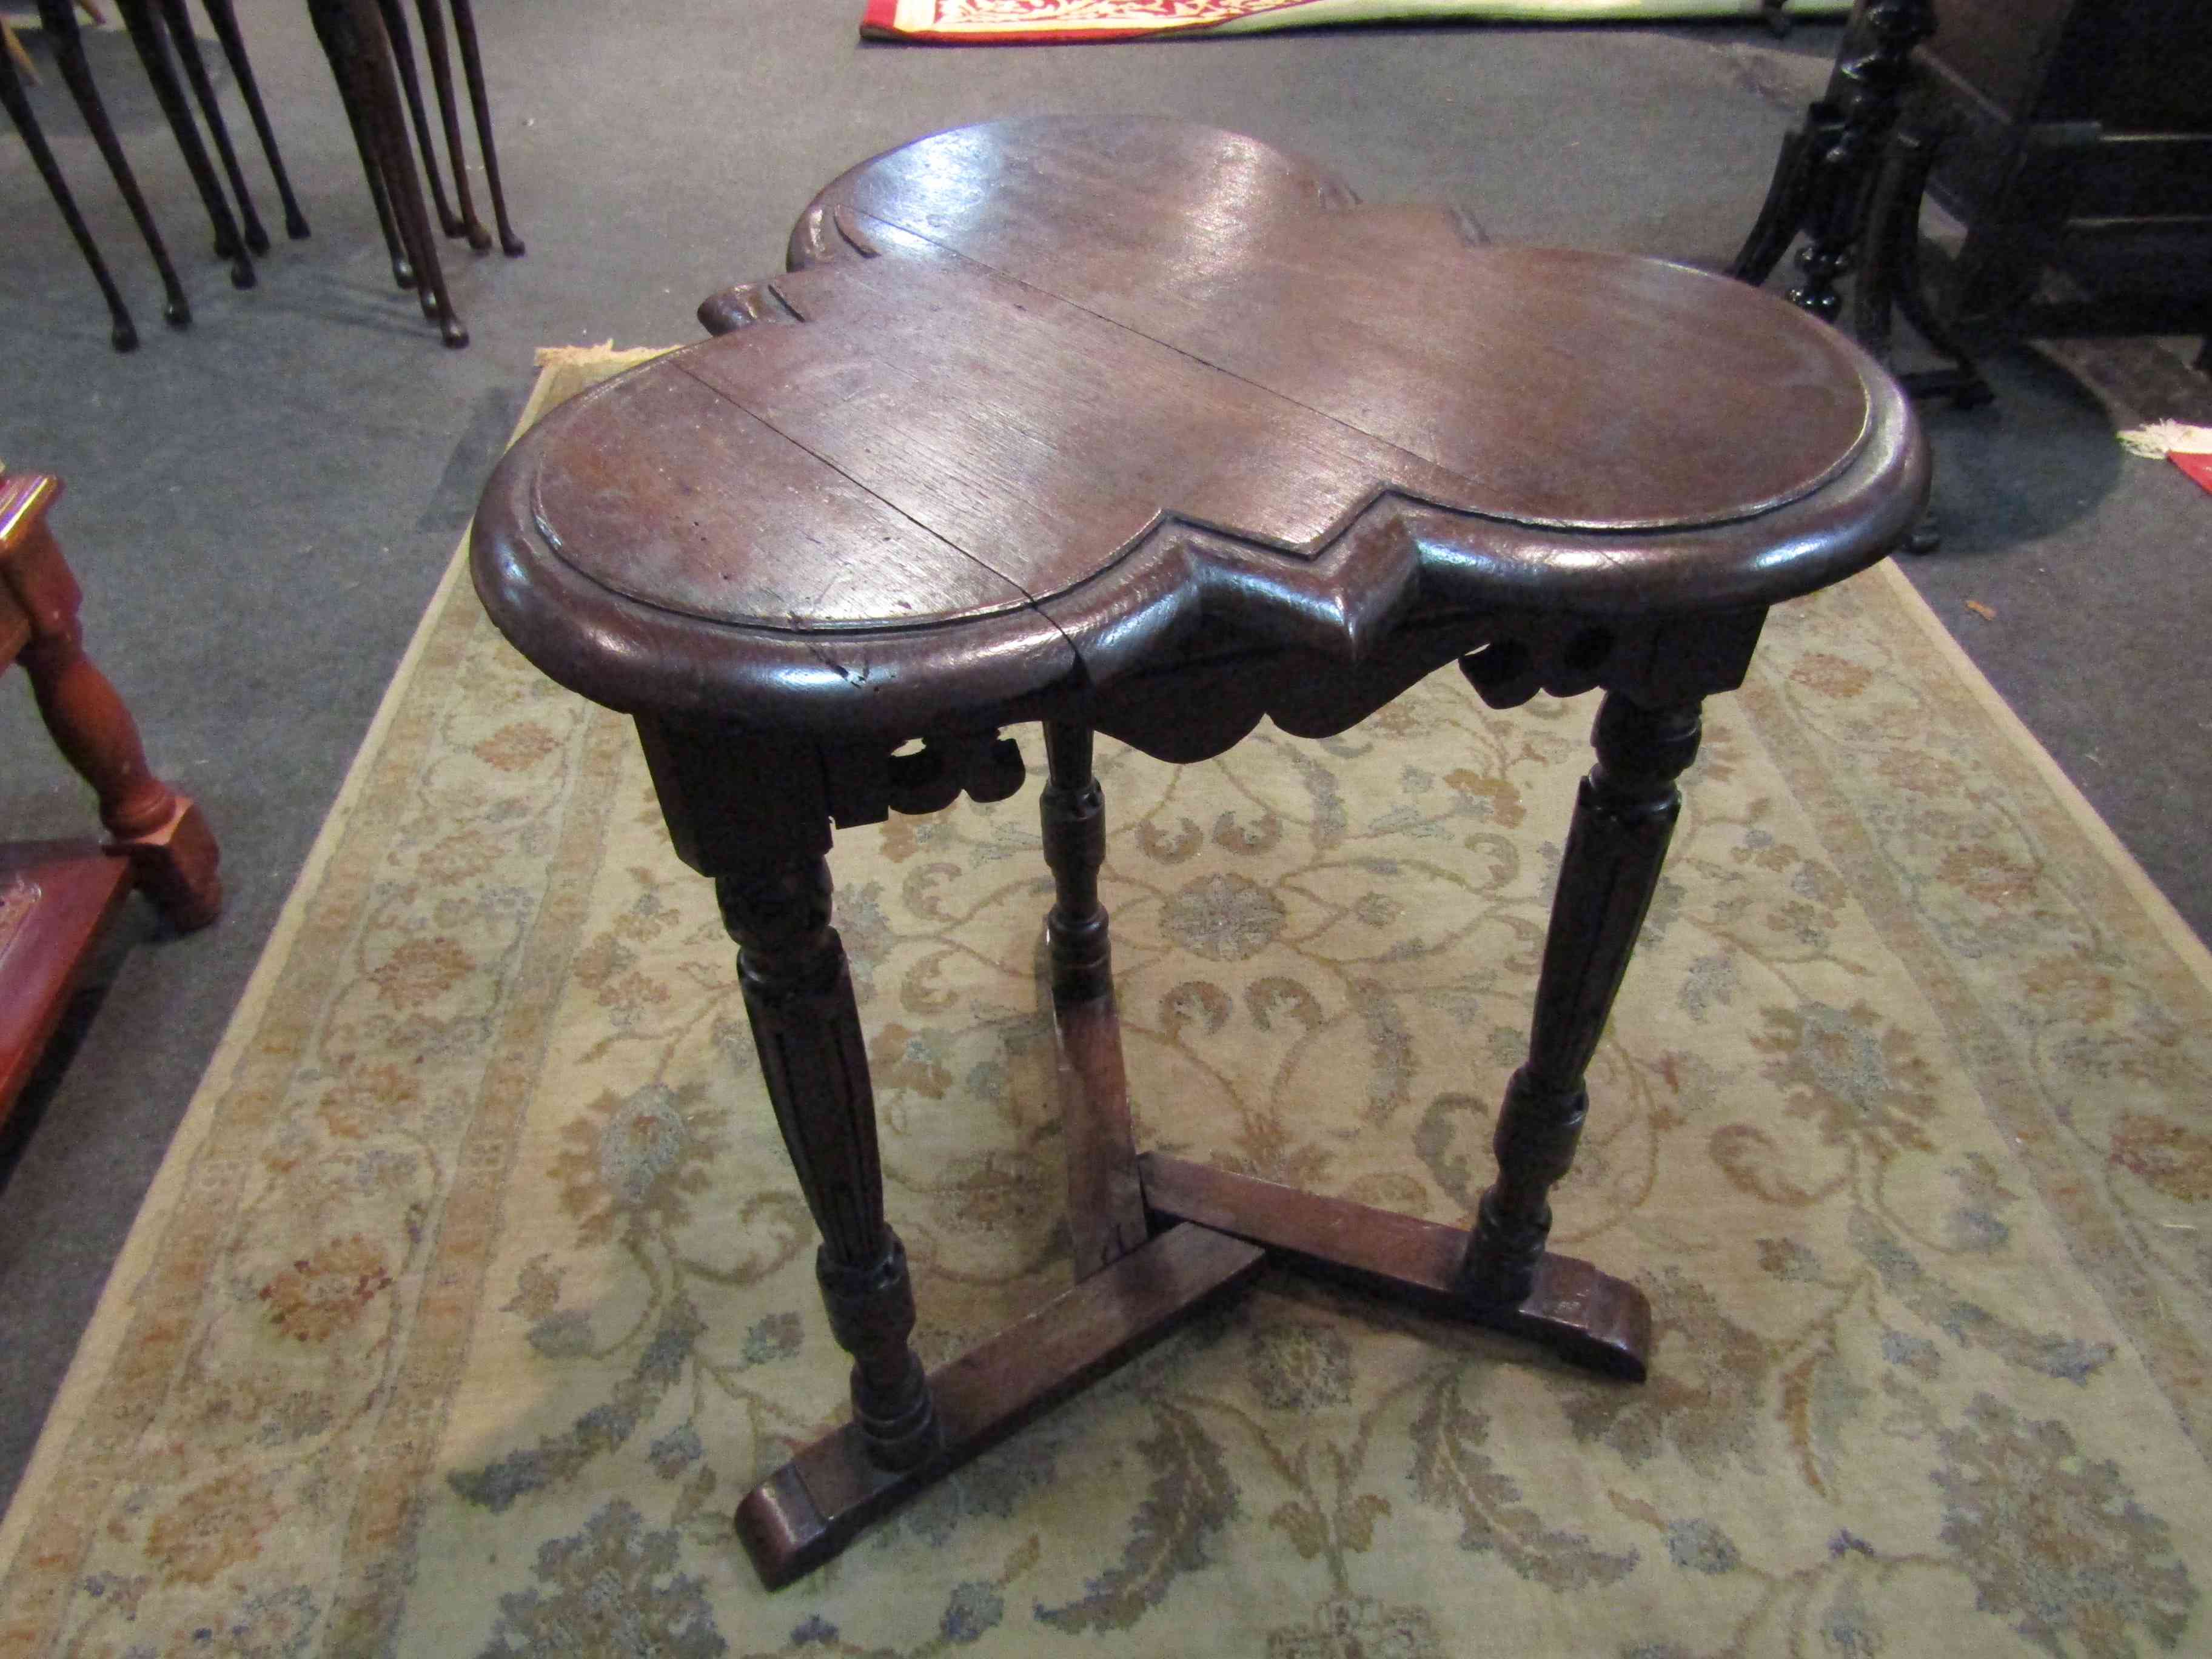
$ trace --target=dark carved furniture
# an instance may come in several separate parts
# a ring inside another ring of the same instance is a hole
[[[1549,1190],[1568,1167],[1587,1108],[1583,1078],[1654,888],[1706,697],[1741,683],[1768,606],[1859,570],[1901,541],[1924,499],[1928,462],[1907,399],[1863,351],[1781,301],[1680,266],[1601,254],[1474,246],[1449,212],[1359,206],[1340,183],[1248,138],[1159,121],[1038,119],[963,129],[903,147],[847,173],[799,221],[787,276],[716,295],[702,315],[730,336],[664,357],[562,406],[521,441],[489,481],[473,538],[477,586],[499,626],[556,680],[635,717],[677,852],[716,884],[772,1103],[823,1240],[817,1268],[836,1338],[854,1356],[852,1423],[798,1454],[739,1505],[738,1528],[765,1582],[782,1583],[842,1549],[856,1530],[1274,1259],[1538,1342],[1617,1376],[1644,1375],[1650,1312],[1632,1285],[1547,1249]],[[1222,753],[1266,717],[1295,736],[1340,732],[1434,670],[1454,662],[1492,706],[1601,689],[1595,764],[1578,799],[1543,960],[1531,1042],[1498,1119],[1498,1176],[1465,1231],[1135,1151],[1097,877],[1106,842],[1092,733],[1176,763]],[[832,831],[1017,789],[1021,762],[1001,727],[1044,724],[1043,842],[1056,893],[1046,921],[1079,1284],[1018,1325],[927,1376],[907,1340],[915,1317],[903,1251],[885,1211],[865,1045],[830,899]]]
[[[1857,0],[1827,90],[1785,141],[1762,212],[1730,270],[1748,282],[1762,283],[1800,233],[1806,237],[1792,301],[1834,320],[1843,313],[1838,278],[1856,271],[1848,325],[1879,358],[1889,349],[1893,311],[1901,312],[1949,367],[1903,377],[1909,390],[1972,407],[1991,396],[1959,338],[1964,329],[2021,336],[2077,332],[2200,332],[2212,317],[2212,13],[2195,0]],[[1939,283],[1922,273],[1921,208],[1929,191],[1965,224],[1965,241]],[[2038,297],[2049,272],[2067,279],[2068,297]],[[2212,370],[2212,338],[2198,366]]]
[[[1844,318],[1839,279],[1854,273],[1849,326],[1878,359],[1887,360],[1893,312],[1899,311],[1949,367],[1905,375],[1902,383],[1916,396],[1948,397],[1961,409],[1986,404],[1993,396],[1963,346],[1930,303],[1920,264],[1920,210],[1930,170],[1939,155],[1941,131],[1907,109],[1914,52],[1937,30],[1934,0],[1858,0],[1846,27],[1828,87],[1784,140],[1765,203],[1729,273],[1754,285],[1763,283],[1798,236],[1805,238],[1796,260],[1802,279],[1788,291],[1790,301],[1833,323]]]
[[[1952,307],[1963,321],[1997,321],[2030,331],[2201,332],[2212,319],[2212,10],[2197,0],[1936,0],[1942,33],[1919,54],[1923,93],[1956,132],[1935,167],[1930,187],[1967,230],[1950,283]],[[2065,273],[2080,297],[2022,313],[2046,268]]]
[[[17,843],[0,848],[0,1119],[4,1119],[63,1013],[93,946],[135,882],[179,932],[206,926],[217,917],[222,897],[216,845],[198,806],[150,773],[131,717],[110,683],[83,652],[78,619],[79,590],[45,517],[62,488],[51,475],[0,473],[0,669],[19,661],[28,676],[44,720],[65,758],[94,789],[108,842]]]

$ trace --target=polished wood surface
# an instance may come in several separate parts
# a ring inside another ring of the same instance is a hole
[[[78,613],[82,594],[46,516],[62,494],[61,481],[50,474],[0,474],[0,641],[8,651],[0,665],[20,661],[30,680],[42,719],[61,754],[94,788],[111,853],[128,860],[138,884],[179,932],[212,923],[222,907],[218,848],[197,805],[154,775],[147,763],[135,721],[114,687],[85,653]]]
[[[1250,140],[1207,168],[1159,169],[1146,230],[1122,196],[1077,197],[1061,158],[1151,153],[1094,124],[1026,122],[921,142],[842,180],[809,213],[837,228],[836,257],[765,285],[748,302],[762,320],[621,377],[557,411],[501,464],[477,522],[477,572],[488,606],[536,662],[571,687],[616,708],[723,715],[749,709],[828,735],[878,736],[1009,704],[1036,718],[1175,657],[1208,623],[1253,641],[1357,662],[1413,607],[1492,615],[1517,608],[1617,623],[1773,603],[1849,574],[1896,540],[1899,507],[1924,489],[1925,453],[1896,386],[1850,344],[1779,301],[1683,267],[1607,255],[1474,246],[1449,215],[1352,207],[1295,165],[1248,165]],[[994,192],[1053,205],[1043,231],[1016,232]],[[1203,149],[1218,136],[1172,126],[1151,145]]]
[[[1814,318],[1735,283],[1645,259],[1487,246],[1455,215],[1361,206],[1322,173],[1237,136],[1139,119],[1004,123],[921,140],[843,175],[801,216],[788,276],[714,295],[701,317],[720,337],[622,376],[552,415],[501,463],[476,522],[473,571],[490,614],[539,668],[635,716],[677,854],[718,884],[772,1103],[823,1243],[818,1272],[836,1340],[854,1356],[853,1422],[799,1454],[740,1504],[738,1533],[771,1586],[828,1559],[869,1520],[1270,1259],[1526,1339],[1618,1378],[1645,1374],[1650,1312],[1634,1286],[1547,1249],[1550,1190],[1568,1168],[1588,1103],[1583,1079],[1657,878],[1704,699],[1741,684],[1768,607],[1872,562],[1909,532],[1927,489],[1926,453],[1903,394],[1863,353]],[[1337,733],[1452,662],[1486,703],[1606,691],[1548,935],[1529,1049],[1498,1118],[1499,1174],[1468,1230],[1439,1225],[1136,1153],[1099,885],[1107,811],[1091,764],[1098,731],[1172,762],[1221,753],[1267,716],[1292,736]],[[922,1384],[908,1340],[915,1316],[904,1257],[886,1212],[863,1041],[829,900],[832,831],[1018,789],[1024,763],[999,726],[1042,720],[1048,765],[1039,823],[1054,889],[1041,954],[1061,1095],[1076,1290]]]
[[[46,517],[63,493],[60,480],[49,474],[0,472],[0,671],[19,662],[30,680],[41,716],[60,753],[94,789],[108,839],[105,843],[23,843],[0,848],[0,1119],[4,1115],[54,1028],[94,944],[132,884],[141,887],[177,931],[191,931],[216,921],[222,902],[218,848],[197,805],[155,776],[148,765],[135,723],[114,687],[84,652],[78,612],[82,597]]]
[[[927,1377],[941,1425],[941,1439],[927,1462],[893,1470],[869,1458],[856,1425],[848,1425],[806,1447],[743,1500],[737,1512],[736,1528],[765,1585],[777,1589],[835,1555],[870,1522],[1168,1334],[1176,1324],[1248,1282],[1267,1264],[1265,1251],[1220,1232],[1194,1226],[1175,1226]]]
[[[58,1025],[95,946],[131,890],[131,867],[89,841],[0,844],[0,1123],[4,1121]]]
[[[1519,1297],[1509,1304],[1470,1302],[1461,1279],[1472,1236],[1466,1231],[1155,1153],[1139,1158],[1145,1201],[1161,1220],[1196,1224],[1262,1245],[1276,1262],[1413,1306],[1430,1314],[1539,1341],[1578,1364],[1628,1381],[1644,1381],[1651,1343],[1650,1307],[1641,1290],[1577,1258],[1544,1253]]]

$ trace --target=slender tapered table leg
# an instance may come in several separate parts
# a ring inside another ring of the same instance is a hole
[[[480,222],[473,203],[441,0],[417,0],[417,13],[422,27],[424,54],[428,61],[453,174],[456,204],[463,231],[472,249],[481,253],[492,246],[490,232]]]
[[[318,25],[362,141],[365,166],[380,179],[399,245],[411,264],[418,298],[425,316],[439,322],[445,345],[456,349],[467,346],[470,338],[453,307],[416,171],[390,41],[375,0],[311,0],[311,5],[325,20]]]
[[[473,110],[496,225],[503,252],[508,257],[522,257],[526,246],[514,230],[508,214],[496,152],[488,96],[471,0],[452,0],[457,40]]]
[[[94,276],[111,313],[111,341],[116,351],[131,351],[138,343],[137,334],[123,298],[77,206],[36,120],[34,111],[21,85],[15,64],[0,53],[0,104],[11,118]]]
[[[283,210],[288,236],[294,240],[306,240],[311,233],[281,158],[272,125],[266,112],[236,19],[232,0],[202,0],[236,81],[269,165]]]
[[[1497,1182],[1483,1194],[1462,1275],[1462,1288],[1478,1303],[1509,1306],[1523,1303],[1536,1283],[1552,1218],[1547,1194],[1571,1166],[1588,1106],[1584,1079],[1650,904],[1680,804],[1675,781],[1696,756],[1701,725],[1697,704],[1648,708],[1614,691],[1601,704],[1594,734],[1598,763],[1580,787],[1541,963],[1528,1058],[1510,1082],[1492,1143],[1499,1165]]]
[[[119,0],[119,8],[134,46],[209,216],[214,234],[216,257],[230,262],[230,281],[239,289],[254,287],[257,279],[247,246],[198,135],[192,113],[169,56],[164,15],[155,9],[153,0]]]
[[[189,301],[99,95],[68,0],[42,0],[40,15],[58,66],[149,248],[166,294],[165,318],[173,327],[187,327],[191,320]]]
[[[386,248],[395,283],[402,289],[413,289],[418,277],[401,237],[376,149],[361,109],[352,66],[351,25],[338,0],[309,0],[309,15],[332,73],[363,169],[367,185]]]
[[[393,60],[421,154],[434,213],[442,233],[448,237],[460,237],[464,228],[447,200],[439,162],[422,97],[410,31],[398,0],[378,0],[392,47]]]
[[[1055,899],[1045,925],[1069,1200],[1068,1215],[1076,1277],[1086,1279],[1136,1249],[1151,1236],[1133,1140],[1111,973],[1108,915],[1098,897],[1098,878],[1106,845],[1103,794],[1093,770],[1093,732],[1085,726],[1048,721],[1045,727],[1048,779],[1040,802],[1044,856],[1054,876]]]
[[[176,49],[177,60],[198,104],[235,199],[246,246],[256,256],[267,254],[270,242],[254,205],[183,0],[161,0],[164,18]]]

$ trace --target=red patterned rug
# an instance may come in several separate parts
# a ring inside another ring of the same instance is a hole
[[[945,44],[1054,44],[1125,40],[1154,34],[1244,33],[1343,23],[1455,20],[1530,22],[1650,21],[1698,17],[1752,16],[1768,9],[1765,0],[866,0],[860,33],[865,38]],[[1786,0],[1791,15],[1839,15],[1849,10],[1849,0]]]

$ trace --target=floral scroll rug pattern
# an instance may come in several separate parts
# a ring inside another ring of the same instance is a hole
[[[840,1411],[845,1376],[811,1282],[812,1231],[772,1127],[709,888],[672,859],[629,728],[544,682],[501,644],[461,583],[439,599],[150,1200],[0,1539],[0,1656],[661,1656],[1249,1655],[1272,1659],[1426,1659],[1487,1651],[1618,1656],[2152,1655],[2207,1650],[2212,1538],[2204,1377],[2212,1287],[2212,978],[2204,958],[1891,571],[1776,612],[1750,685],[1714,703],[1666,878],[1593,1077],[1591,1130],[1557,1201],[1559,1243],[1644,1283],[1659,1328],[1650,1382],[1638,1389],[1586,1377],[1516,1344],[1277,1276],[1009,1441],[791,1589],[763,1595],[730,1533],[736,1498]],[[1545,702],[1495,715],[1445,673],[1338,739],[1304,744],[1265,727],[1219,762],[1177,769],[1104,745],[1115,948],[1142,1143],[1437,1219],[1462,1217],[1486,1179],[1492,1110],[1520,1048],[1547,903],[1594,704]],[[878,1085],[891,1209],[915,1267],[925,1359],[945,1359],[1064,1285],[1069,1264],[1037,955],[1045,896],[1033,791],[842,836],[832,861]],[[550,368],[542,399],[607,371],[591,356]]]

